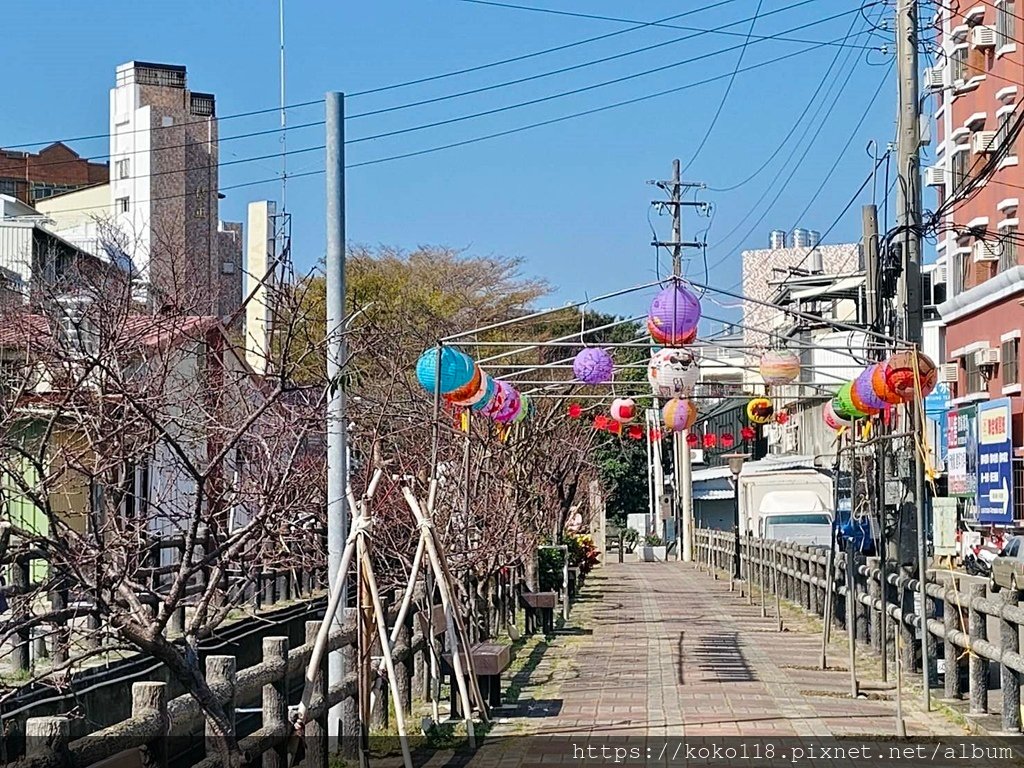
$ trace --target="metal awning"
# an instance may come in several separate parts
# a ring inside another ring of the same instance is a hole
[[[866,279],[864,275],[849,276],[823,286],[819,286],[791,292],[790,298],[795,301],[800,301],[831,296],[839,296],[852,293],[865,283]]]
[[[711,489],[702,491],[695,489],[692,495],[692,499],[701,501],[712,500],[722,500],[734,498],[734,492],[730,490]]]

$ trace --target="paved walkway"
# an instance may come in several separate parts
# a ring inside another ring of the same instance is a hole
[[[784,632],[778,631],[773,602],[768,605],[768,618],[762,618],[759,598],[750,606],[746,596],[692,566],[678,563],[626,563],[606,565],[592,574],[566,628],[547,646],[538,646],[516,682],[519,689],[518,716],[508,722],[517,733],[616,736],[783,736],[828,737],[833,735],[884,736],[894,734],[894,693],[871,681],[877,670],[862,663],[859,676],[867,696],[852,701],[843,634],[839,634],[830,650],[828,671],[819,670],[821,640],[814,622],[795,609],[783,608]],[[961,735],[965,730],[941,712],[923,713],[909,688],[904,695],[904,718],[908,735]]]

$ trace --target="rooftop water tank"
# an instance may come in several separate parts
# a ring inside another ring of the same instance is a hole
[[[775,229],[770,232],[770,249],[781,249],[786,247],[786,232],[783,230]]]
[[[799,228],[797,228],[792,231],[791,238],[791,247],[798,248],[805,248],[810,247],[810,234],[808,230]]]

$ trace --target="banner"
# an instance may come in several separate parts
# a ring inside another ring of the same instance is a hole
[[[933,549],[935,556],[948,556],[955,555],[957,551],[956,545],[957,519],[957,500],[953,498],[937,497],[932,500],[933,516]]]
[[[979,404],[977,413],[978,443],[978,491],[979,522],[1009,524],[1014,520],[1012,460],[1011,403],[1007,397]]]
[[[948,484],[948,491],[950,496],[975,500],[977,492],[977,442],[976,407],[972,405],[962,407],[949,411],[946,418],[946,441],[947,445],[946,460],[946,468]]]

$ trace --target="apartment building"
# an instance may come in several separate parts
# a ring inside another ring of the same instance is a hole
[[[108,164],[93,162],[81,156],[62,142],[56,142],[35,153],[24,151],[0,149],[0,194],[7,195],[31,206],[56,195],[105,183],[108,177]]]

